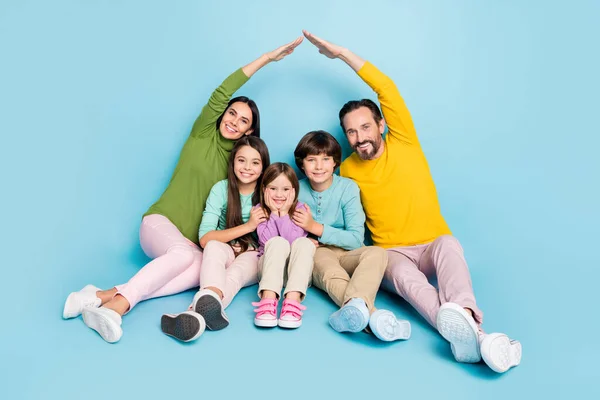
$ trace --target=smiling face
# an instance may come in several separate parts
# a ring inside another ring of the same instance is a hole
[[[240,148],[237,152],[234,159],[234,173],[239,183],[245,185],[256,182],[262,173],[263,165],[261,157],[258,151],[247,145]]]
[[[377,123],[373,116],[373,112],[366,107],[360,107],[346,114],[342,120],[345,133],[350,145],[362,160],[369,160],[376,159],[382,155],[384,150],[384,145],[382,137],[385,127],[383,119]]]
[[[236,140],[245,135],[249,135],[253,132],[252,127],[253,117],[251,108],[245,102],[235,102],[228,107],[224,113],[219,128],[220,132],[223,137],[230,140]]]
[[[332,156],[323,153],[318,155],[308,155],[303,159],[302,168],[312,187],[322,185],[333,180],[333,174],[336,164]]]
[[[293,186],[291,182],[284,173],[278,175],[275,179],[266,185],[265,191],[265,195],[268,193],[274,204],[277,208],[281,208],[292,192]]]

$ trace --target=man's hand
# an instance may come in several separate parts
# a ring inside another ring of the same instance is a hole
[[[314,35],[303,29],[304,36],[314,45],[318,48],[320,53],[332,59],[335,58],[339,58],[339,57],[344,49],[342,47],[329,42]]]
[[[314,45],[318,48],[320,53],[332,59],[337,58],[342,60],[351,67],[354,71],[358,72],[365,63],[365,60],[353,53],[347,49],[320,38],[305,30],[303,30],[304,36]]]

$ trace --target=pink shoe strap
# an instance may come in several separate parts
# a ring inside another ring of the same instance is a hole
[[[263,299],[259,302],[252,302],[252,305],[255,307],[254,312],[258,314],[255,316],[259,317],[265,314],[270,314],[276,317],[277,311],[277,307],[278,301],[275,299]]]
[[[285,299],[282,306],[281,315],[291,314],[295,317],[300,319],[303,314],[302,310],[306,310],[306,306],[304,306],[300,303],[294,300],[291,300]]]

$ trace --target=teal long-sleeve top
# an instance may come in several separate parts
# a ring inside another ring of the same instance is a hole
[[[360,198],[359,186],[352,180],[334,174],[332,185],[322,192],[313,191],[307,178],[300,181],[300,187],[299,200],[309,206],[313,219],[324,226],[322,237],[318,238],[320,243],[339,247],[348,250],[353,250],[363,246],[365,231],[365,215]]]

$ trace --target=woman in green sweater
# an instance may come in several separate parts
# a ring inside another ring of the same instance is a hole
[[[213,185],[227,177],[228,158],[236,140],[246,135],[260,137],[260,125],[258,108],[254,102],[246,97],[230,98],[257,71],[271,62],[278,61],[290,54],[303,41],[301,37],[294,41],[265,54],[232,74],[214,91],[194,124],[190,135],[181,151],[180,158],[167,189],[156,203],[152,205],[143,218],[140,230],[140,242],[143,250],[152,260],[125,284],[116,286],[108,290],[102,290],[92,285],[88,285],[78,292],[69,294],[64,307],[63,318],[72,318],[82,314],[85,324],[96,331],[108,342],[117,342],[122,335],[121,317],[139,302],[147,299],[175,294],[197,286],[202,258],[202,253],[198,243],[198,231],[207,198]],[[239,287],[244,287],[246,282],[240,282]]]

